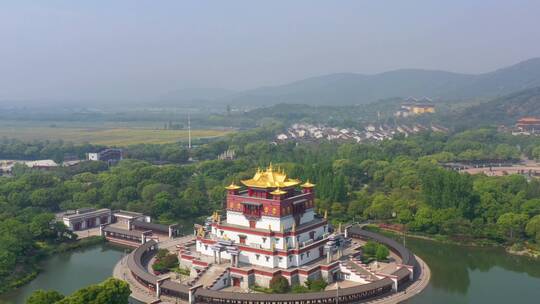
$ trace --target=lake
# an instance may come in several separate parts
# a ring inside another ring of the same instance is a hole
[[[526,257],[519,257],[506,254],[502,248],[477,248],[452,245],[417,239],[407,239],[407,246],[424,259],[429,265],[432,271],[432,276],[430,284],[424,292],[406,302],[408,304],[449,303],[453,304],[470,303],[502,304],[513,303],[540,303],[540,262]],[[13,292],[0,296],[0,303],[11,303],[15,304],[24,303],[25,299],[36,289],[55,289],[65,294],[69,294],[78,289],[90,284],[98,283],[111,275],[114,266],[124,253],[124,248],[106,244],[99,245],[54,256],[43,262],[43,272],[31,283]]]
[[[33,291],[40,289],[53,289],[65,294],[69,294],[87,285],[98,283],[111,276],[113,267],[122,257],[126,249],[106,243],[64,253],[53,256],[45,260],[42,265],[42,271],[37,278],[21,288],[0,296],[0,303],[4,304],[8,303],[13,304],[25,303],[25,301]]]
[[[404,303],[410,304],[447,303],[457,304],[466,303],[506,304],[511,303],[540,303],[540,261],[531,258],[509,255],[501,248],[480,248],[446,244],[425,240],[408,238],[407,246],[426,261],[430,267],[432,274],[429,286],[419,295]]]

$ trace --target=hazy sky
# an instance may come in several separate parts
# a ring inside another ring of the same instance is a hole
[[[154,0],[150,1],[120,0],[10,1],[0,0],[0,100],[94,100],[136,100],[153,98],[174,89],[196,87],[219,87],[237,90],[285,83],[307,77],[338,72],[374,73],[401,68],[420,68],[472,73],[484,72],[540,55],[540,1],[466,0],[439,1],[389,0],[317,1],[313,0],[257,1]]]

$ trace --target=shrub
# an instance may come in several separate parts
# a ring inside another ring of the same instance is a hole
[[[321,279],[310,280],[309,278],[305,283],[307,287],[310,291],[324,291],[328,284],[325,280]]]
[[[364,263],[367,263],[375,259],[379,261],[386,260],[389,255],[389,250],[385,245],[372,241],[368,241],[362,248],[362,250],[363,254],[362,259]]]
[[[297,284],[292,286],[292,292],[295,293],[305,293],[310,291],[308,287],[301,285]]]
[[[270,284],[270,288],[276,293],[285,293],[289,291],[290,289],[289,283],[287,279],[282,276],[276,276],[271,279]]]
[[[171,253],[166,255],[159,259],[156,259],[156,262],[152,265],[152,269],[157,272],[162,273],[169,271],[174,268],[178,267],[178,257],[174,254]]]
[[[166,249],[159,249],[156,255],[156,259],[161,259],[169,254],[169,251]]]
[[[378,245],[376,242],[372,241],[368,241],[362,248],[362,251],[364,255],[369,256],[375,256],[377,249]]]
[[[389,255],[389,250],[385,245],[379,244],[377,249],[376,252],[375,257],[378,261],[385,260],[386,260]]]
[[[191,272],[191,270],[189,268],[185,267],[180,267],[175,270],[175,271],[180,274],[183,275],[189,276]]]

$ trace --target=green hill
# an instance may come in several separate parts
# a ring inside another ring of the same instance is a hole
[[[449,124],[464,127],[469,127],[487,125],[513,125],[519,117],[528,116],[540,116],[540,86],[519,91],[496,99],[454,112],[442,118],[443,122]]]

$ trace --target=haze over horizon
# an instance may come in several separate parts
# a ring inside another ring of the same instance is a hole
[[[370,74],[405,68],[430,69],[475,74],[493,71],[540,55],[539,25],[536,14],[540,9],[540,1],[516,1],[499,3],[483,0],[474,2],[461,0],[444,3],[429,1],[308,1],[257,3],[250,1],[160,1],[159,5],[150,1],[80,2],[58,0],[45,3],[37,1],[11,1],[0,4],[0,102],[23,101],[35,104],[57,100],[78,103],[83,101],[118,102],[148,100],[174,90],[188,88],[220,88],[239,90],[275,85],[326,74],[347,72]]]

